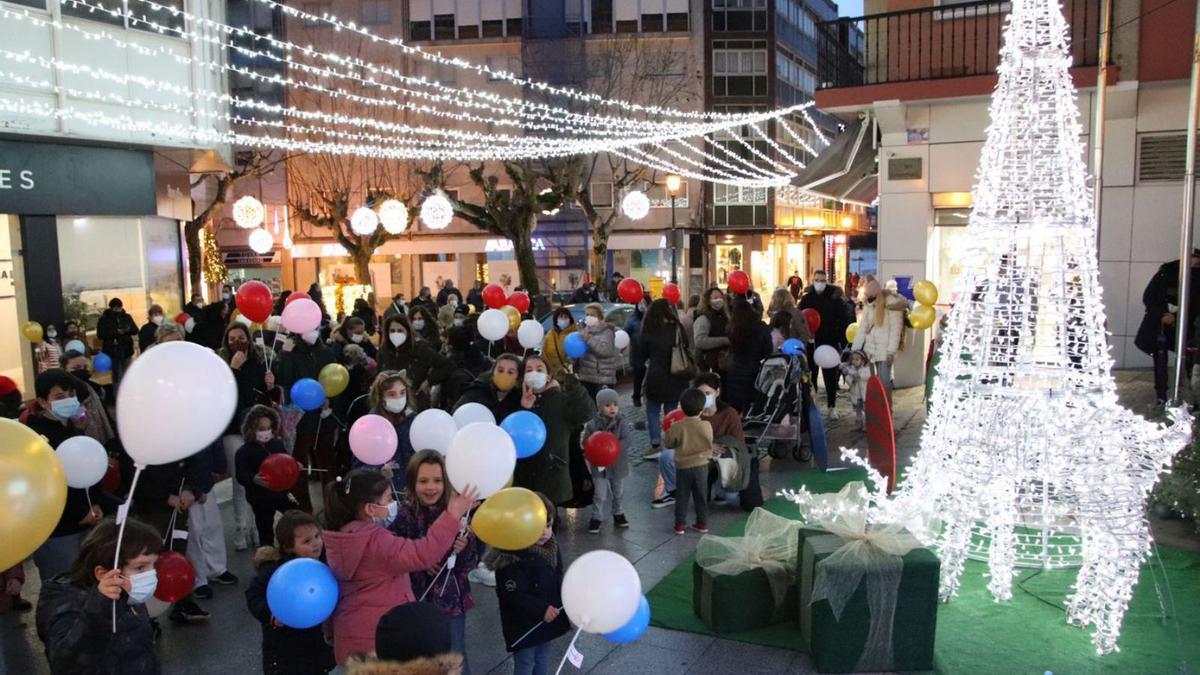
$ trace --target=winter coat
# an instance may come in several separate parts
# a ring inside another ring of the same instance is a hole
[[[342,336],[340,332],[335,332],[330,343],[330,348],[334,362],[343,363],[343,354],[347,345],[352,344],[357,344],[363,350],[367,357],[373,359],[377,359],[378,350],[375,344],[369,336],[365,336],[361,342],[356,343],[347,340]]]
[[[789,317],[788,329],[789,337],[798,339],[810,344],[813,340],[813,336],[808,326],[808,323],[801,310],[795,307],[787,307],[776,312],[775,316],[786,313]]]
[[[336,532],[327,530],[323,533],[328,564],[339,583],[339,601],[333,615],[334,648],[337,662],[344,663],[350,654],[372,652],[375,647],[375,631],[381,617],[393,607],[415,601],[408,573],[427,569],[440,561],[452,545],[459,528],[458,520],[445,512],[431,526],[425,538],[418,540],[402,539],[375,523],[357,520],[346,525]]]
[[[267,388],[265,381],[267,370],[265,363],[265,350],[255,346],[247,355],[247,360],[238,368],[231,368],[237,389],[237,404],[234,415],[225,431],[226,435],[241,435],[241,424],[247,411],[256,404],[270,405],[272,403],[271,392]],[[228,364],[232,355],[222,349],[219,353],[223,360]]]
[[[688,387],[689,381],[687,377],[671,375],[672,351],[677,339],[677,334],[682,334],[686,342],[687,336],[682,333],[682,329],[676,324],[666,331],[647,331],[644,326],[639,338],[640,344],[639,349],[647,363],[643,388],[643,396],[650,401],[676,402],[683,391]]]
[[[459,653],[447,653],[431,657],[423,657],[403,662],[384,661],[372,656],[352,659],[344,665],[346,675],[461,675],[463,658]]]
[[[244,487],[246,500],[254,509],[272,507],[280,511],[286,511],[294,505],[286,498],[287,492],[276,492],[257,484],[254,480],[261,468],[262,463],[272,454],[287,454],[281,438],[276,437],[264,445],[255,441],[243,444],[235,453],[235,480]]]
[[[598,384],[615,384],[617,380],[617,371],[620,361],[620,353],[615,346],[615,330],[608,322],[601,321],[597,326],[584,328],[582,334],[586,341],[587,350],[577,363],[576,373],[580,381]]]
[[[645,357],[640,352],[640,344],[638,337],[641,331],[642,322],[644,318],[644,313],[636,309],[629,316],[623,329],[630,337],[630,358],[631,366],[635,371],[644,369]],[[684,316],[680,314],[681,322]],[[690,334],[690,330],[685,332]]]
[[[805,289],[799,303],[800,311],[811,308],[819,313],[821,320],[813,342],[818,346],[831,345],[841,350],[846,344],[845,332],[847,327],[853,320],[851,306],[840,287],[828,283],[825,290],[819,294],[811,285]]]
[[[717,371],[722,369],[722,360],[729,347],[728,328],[728,317],[721,311],[707,310],[709,311],[698,312],[694,319],[692,340],[697,357],[698,365],[705,370]]]
[[[840,368],[849,388],[849,398],[853,403],[860,404],[865,401],[867,383],[871,375],[871,370],[869,366],[864,366],[856,368],[849,363],[843,363]]]
[[[153,675],[161,672],[151,621],[144,605],[131,605],[124,593],[116,602],[116,632],[113,631],[114,602],[100,594],[96,586],[82,587],[71,582],[65,574],[43,584],[37,604],[36,621],[38,635],[44,644],[52,673],[56,675]]]
[[[490,378],[492,362],[472,345],[467,345],[464,349],[451,351],[446,355],[452,365],[453,370],[441,387],[440,400],[440,407],[450,412],[454,410],[454,406],[472,384],[486,372]]]
[[[267,675],[321,675],[336,667],[332,648],[325,641],[322,625],[304,629],[297,629],[275,623],[267,599],[267,589],[272,575],[285,562],[277,548],[265,546],[255,551],[254,560],[256,574],[245,592],[246,603],[251,614],[262,626],[262,654],[263,672]]]
[[[317,379],[322,368],[327,365],[334,362],[332,352],[324,345],[319,342],[313,345],[309,345],[299,338],[294,338],[296,344],[290,352],[282,351],[275,363],[277,385],[282,387],[289,403],[291,388],[296,382],[304,378]],[[319,408],[305,413],[298,426],[298,430],[315,433],[319,423],[321,409]]]
[[[92,383],[90,379],[77,378],[79,382],[76,389],[78,399],[87,413],[84,424],[83,433],[91,437],[106,446],[116,438],[114,423],[106,407],[103,394],[103,388],[99,385]]]
[[[723,378],[721,391],[723,400],[740,411],[745,409],[757,396],[755,386],[761,361],[773,352],[769,327],[759,321],[749,336],[743,339],[736,335],[731,337],[730,358],[729,366]]]
[[[587,391],[574,377],[568,375],[560,386],[552,388],[538,395],[531,410],[541,418],[546,428],[546,440],[541,451],[530,457],[517,460],[513,481],[513,485],[544,493],[555,505],[571,500],[574,494],[570,471],[569,436],[579,430],[594,412],[594,403]]]
[[[434,576],[426,570],[416,571],[409,574],[413,595],[432,603],[448,616],[461,616],[474,606],[468,574],[478,565],[483,545],[468,529],[467,533],[468,543],[455,559],[455,564],[448,576],[444,572],[437,580],[436,587],[426,592]],[[405,539],[416,540],[426,536],[432,524],[446,511],[440,506],[418,506],[409,498],[400,503],[397,517],[389,529],[396,535]],[[437,565],[445,563],[450,555],[449,549]]]
[[[616,462],[608,467],[602,468],[588,464],[592,476],[610,478],[619,480],[627,477],[630,472],[630,456],[635,441],[633,427],[620,413],[614,418],[609,418],[598,412],[585,425],[582,438],[585,440],[597,431],[605,431],[613,433],[620,442],[621,452]]]
[[[431,387],[443,384],[455,370],[452,363],[427,343],[419,340],[414,341],[410,338],[397,350],[388,341],[380,351],[378,359],[381,370],[390,370],[405,371],[411,391],[410,396],[416,396],[417,408],[422,409],[429,407],[430,399],[428,391]]]
[[[138,340],[139,353],[144,353],[152,346],[156,343],[158,325],[152,322],[148,322],[140,329],[137,336]]]
[[[1137,348],[1147,354],[1153,355],[1158,348],[1160,336],[1165,338],[1166,349],[1174,352],[1176,341],[1176,328],[1178,323],[1168,326],[1162,324],[1162,316],[1171,311],[1171,305],[1176,307],[1174,314],[1178,315],[1179,293],[1179,261],[1171,261],[1161,265],[1144,290],[1142,300],[1145,307],[1145,314],[1135,337],[1135,344]],[[1200,273],[1194,269],[1190,278],[1191,290],[1189,297],[1188,317],[1186,323],[1188,327],[1188,345],[1194,338],[1196,320],[1200,313]]]
[[[133,356],[133,337],[138,334],[138,329],[132,318],[125,311],[117,312],[110,308],[103,312],[97,323],[97,335],[102,342],[102,352],[115,359],[127,359]]]
[[[89,530],[91,526],[83,526],[78,523],[88,515],[92,504],[99,506],[106,515],[114,515],[116,510],[117,500],[101,490],[99,484],[86,489],[66,488],[67,499],[58,523],[50,536],[58,537],[76,534]],[[47,417],[43,414],[29,415],[25,424],[35,432],[45,437],[51,447],[56,449],[66,440],[73,437],[83,435],[72,426]]]
[[[887,360],[888,356],[896,353],[899,349],[904,326],[904,310],[906,306],[905,299],[884,290],[874,302],[865,303],[859,322],[859,329],[851,349],[864,351],[871,362],[879,362]],[[883,319],[879,321],[880,303],[887,303],[882,307]]]
[[[515,552],[508,552],[490,549],[485,557],[485,563],[496,572],[496,589],[506,647],[509,652],[536,646],[554,640],[570,630],[570,623],[564,610],[552,623],[545,623],[544,618],[547,607],[562,607],[561,588],[564,572],[562,555],[554,538],[544,544]],[[534,626],[538,628],[522,639]]]
[[[493,414],[497,422],[502,422],[505,417],[514,412],[521,410],[521,390],[519,382],[502,400],[494,384],[492,372],[488,371],[482,374],[471,384],[467,388],[455,404],[454,409],[471,402],[478,403],[488,408]]]
[[[463,295],[455,286],[451,286],[448,288],[443,288],[438,291],[436,302],[439,307],[446,305],[451,294],[455,295],[460,301],[463,299]]]
[[[561,331],[554,325],[545,335],[541,349],[541,354],[546,363],[550,376],[556,379],[560,379],[571,365],[572,361],[566,356],[565,341],[568,335],[579,331],[579,324],[571,323],[565,330]]]

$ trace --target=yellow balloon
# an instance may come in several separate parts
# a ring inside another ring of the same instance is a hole
[[[12,420],[0,419],[0,543],[0,569],[7,569],[21,562],[45,542],[53,531],[63,513],[67,494],[65,472],[56,454],[44,438],[28,427]]]
[[[908,314],[909,321],[913,328],[920,330],[926,329],[933,325],[937,318],[936,310],[930,306],[922,304],[911,309]]]
[[[498,549],[513,551],[526,548],[536,543],[546,527],[548,515],[542,499],[535,493],[527,489],[514,487],[498,491],[485,501],[476,512],[471,521],[471,529],[483,542]]]
[[[932,306],[936,304],[938,297],[938,290],[934,284],[927,280],[921,280],[913,288],[913,295],[917,302],[923,305]]]
[[[845,336],[849,343],[853,343],[856,337],[859,328],[858,323],[852,323],[846,327]]]
[[[41,324],[35,321],[29,321],[24,324],[22,328],[22,332],[25,338],[32,343],[40,343],[43,339],[43,328]]]
[[[347,369],[342,365],[338,363],[332,363],[323,367],[318,374],[318,380],[322,387],[327,397],[331,398],[340,395],[348,386],[350,377]]]
[[[508,319],[510,331],[517,331],[522,320],[520,314],[516,308],[510,305],[505,305],[501,309],[507,317]]]

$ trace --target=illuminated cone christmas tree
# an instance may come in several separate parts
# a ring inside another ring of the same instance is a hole
[[[1068,608],[1069,622],[1094,627],[1093,642],[1101,654],[1115,649],[1121,622],[1151,540],[1144,508],[1152,485],[1190,435],[1190,417],[1173,410],[1171,426],[1157,425],[1118,406],[1107,348],[1096,254],[1095,228],[1070,65],[1066,23],[1056,1],[1013,0],[1007,26],[969,225],[969,248],[942,345],[939,371],[919,453],[894,505],[919,537],[938,550],[942,558],[941,595],[947,601],[956,594],[966,557],[988,561],[990,591],[998,601],[1009,599],[1016,566],[1080,567]]]

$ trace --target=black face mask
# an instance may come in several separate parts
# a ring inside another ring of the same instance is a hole
[[[866,298],[868,302],[873,302],[876,300],[877,296],[867,296],[867,298]]]
[[[86,368],[82,368],[71,370],[69,373],[78,379],[85,381],[90,380],[90,369],[85,367]]]

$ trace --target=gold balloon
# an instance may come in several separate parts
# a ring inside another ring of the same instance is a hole
[[[852,323],[847,326],[845,333],[845,337],[849,343],[853,343],[856,337],[859,327],[858,323]]]
[[[327,397],[332,398],[337,396],[343,392],[348,387],[350,376],[348,370],[342,365],[338,363],[332,363],[323,367],[318,374],[318,380],[322,387]]]
[[[938,297],[938,291],[935,285],[931,282],[927,280],[921,280],[913,288],[913,295],[917,302],[923,305],[932,306],[936,304]]]
[[[930,306],[922,304],[911,309],[908,314],[909,321],[913,328],[920,330],[926,329],[933,325],[937,318],[936,310]]]
[[[508,319],[510,331],[517,331],[522,320],[520,313],[516,308],[510,305],[505,305],[501,309],[507,317]]]
[[[483,542],[498,549],[512,551],[524,549],[536,543],[546,527],[548,514],[541,498],[529,489],[513,487],[498,491],[485,501],[476,512],[471,521],[471,529]]]
[[[0,419],[0,543],[0,569],[8,569],[24,560],[46,541],[56,526],[64,510],[67,493],[65,472],[54,451],[43,437],[24,425],[8,419]]]
[[[22,328],[22,333],[27,340],[32,343],[40,343],[43,339],[43,328],[41,324],[35,321],[27,321]]]

